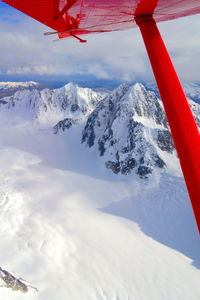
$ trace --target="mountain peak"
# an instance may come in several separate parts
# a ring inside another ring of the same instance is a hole
[[[135,83],[132,87],[134,90],[138,90],[141,91],[146,90],[143,84],[139,82]]]
[[[5,110],[12,110],[13,113],[17,114],[20,118],[25,116],[29,119],[34,120],[46,126],[54,126],[63,120],[65,125],[61,128],[66,128],[66,119],[72,119],[72,123],[74,124],[73,120],[81,120],[85,118],[92,111],[96,105],[102,98],[102,93],[93,91],[92,89],[86,88],[82,88],[75,84],[71,82],[62,87],[55,89],[51,90],[47,88],[40,91],[37,89],[23,89],[19,88],[13,95],[5,98],[2,98],[0,104]],[[62,127],[58,126],[58,130]]]
[[[72,82],[70,82],[66,84],[62,87],[65,88],[67,90],[71,90],[72,89],[80,87],[76,84]]]
[[[104,161],[107,168],[111,169],[115,173],[129,174],[135,171],[141,177],[146,177],[153,172],[155,166],[161,169],[168,163],[163,160],[165,156],[163,152],[173,155],[174,148],[170,133],[168,134],[168,127],[161,100],[157,98],[153,92],[148,92],[142,84],[138,83],[133,86],[121,85],[99,103],[89,117],[83,132],[82,142],[87,144],[90,147],[95,147]],[[165,147],[166,143],[170,147]]]
[[[109,95],[113,98],[115,98],[115,96],[117,100],[121,99],[128,91],[131,88],[125,83],[121,83],[123,84],[119,85],[119,87],[118,87]]]

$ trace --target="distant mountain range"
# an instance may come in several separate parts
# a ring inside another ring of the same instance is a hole
[[[182,84],[183,86],[183,88],[187,97],[195,102],[199,103],[200,105],[200,82],[186,82]],[[144,83],[145,87],[153,91],[159,96],[158,89],[155,83],[149,82],[148,83]]]
[[[61,88],[51,90],[49,89],[38,90],[39,84],[34,82],[16,83],[12,83],[2,84],[2,90],[6,90],[19,89],[11,96],[1,98],[1,109],[6,110],[10,110],[21,119],[33,120],[43,126],[52,127],[55,135],[80,124],[83,128],[81,142],[89,148],[94,148],[97,153],[101,158],[106,167],[116,174],[120,173],[124,175],[135,173],[142,178],[147,178],[156,169],[162,170],[170,165],[170,161],[175,161],[177,158],[168,124],[163,107],[162,102],[153,91],[148,91],[141,83],[137,83],[132,86],[122,84],[118,88],[111,92],[103,91],[94,91],[88,88],[82,88],[72,83],[67,84]],[[189,100],[193,112],[199,126],[200,126],[200,105],[191,100]],[[193,94],[197,95],[196,88]]]
[[[34,89],[38,89],[40,90],[44,88],[45,86],[46,85],[37,82],[31,81],[25,81],[23,82],[0,82],[0,100],[1,102],[1,98],[13,95],[16,91],[27,89],[31,90]]]

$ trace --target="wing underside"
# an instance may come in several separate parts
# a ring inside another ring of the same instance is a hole
[[[59,34],[60,38],[68,36],[99,32],[104,32],[120,30],[124,30],[135,26],[134,17],[138,15],[153,15],[157,22],[173,19],[184,16],[200,13],[200,0],[0,0],[6,3],[42,23],[49,27]]]

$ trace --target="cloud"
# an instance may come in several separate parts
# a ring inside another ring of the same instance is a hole
[[[99,78],[112,79],[116,79],[124,81],[131,81],[137,78],[152,79],[152,73],[143,42],[138,29],[136,28],[127,31],[89,35],[84,37],[89,41],[85,44],[80,43],[75,39],[71,38],[55,42],[56,36],[44,36],[43,33],[49,31],[49,28],[28,17],[15,11],[11,14],[5,14],[4,10],[0,23],[0,35],[1,39],[0,50],[0,74],[27,74],[50,75],[91,74]],[[182,80],[198,80],[199,76],[198,71],[200,67],[200,42],[198,28],[200,28],[200,16],[194,16],[158,24],[172,57],[174,63]]]
[[[41,66],[29,67],[28,66],[22,67],[18,67],[9,69],[4,72],[5,74],[12,75],[32,74],[44,75],[48,74],[49,75],[56,75],[56,74],[55,70],[50,67],[51,66],[45,65],[39,65]]]

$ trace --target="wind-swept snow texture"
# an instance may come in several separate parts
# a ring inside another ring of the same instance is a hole
[[[161,170],[155,166],[153,174],[144,180],[134,172],[129,175],[115,174],[105,167],[95,152],[81,144],[82,132],[91,113],[103,101],[100,96],[88,97],[92,94],[83,88],[82,95],[88,94],[78,104],[79,108],[72,114],[72,93],[64,91],[78,87],[70,85],[58,91],[34,91],[32,101],[28,109],[28,98],[14,97],[14,101],[0,107],[0,171],[0,268],[8,271],[17,278],[22,278],[27,281],[27,286],[35,286],[39,292],[30,287],[26,294],[4,287],[0,288],[0,299],[17,300],[27,299],[48,300],[193,300],[200,299],[200,241],[186,190],[175,153],[167,153],[162,157],[167,163],[172,157],[173,163]],[[63,132],[60,128],[56,135],[52,129],[56,122],[66,118],[82,119]],[[43,95],[50,95],[55,94],[54,102],[41,112],[37,99],[44,105]],[[65,109],[60,105],[67,99]],[[20,91],[18,95],[30,93]],[[147,116],[143,125],[147,127]],[[147,139],[148,130],[144,130]],[[149,124],[156,124],[151,119]],[[142,118],[137,117],[142,124]],[[50,117],[46,118],[45,112]]]

